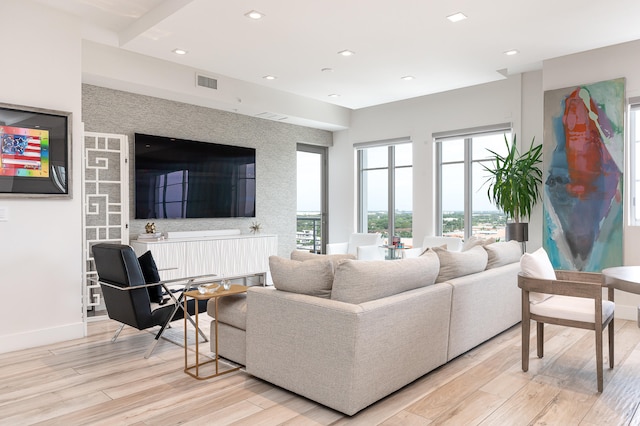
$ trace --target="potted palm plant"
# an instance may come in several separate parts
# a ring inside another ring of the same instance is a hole
[[[534,137],[528,150],[520,155],[517,147],[515,134],[513,137],[513,141],[510,145],[505,133],[505,142],[508,152],[505,156],[489,150],[494,157],[491,166],[483,165],[484,169],[489,175],[485,183],[489,185],[487,192],[488,196],[493,203],[503,211],[512,222],[507,222],[506,235],[506,241],[513,240],[525,243],[528,239],[528,223],[522,221],[529,218],[533,207],[541,198],[542,170],[539,166],[542,161],[542,145],[534,146]]]

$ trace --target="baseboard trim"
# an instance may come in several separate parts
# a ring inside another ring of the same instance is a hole
[[[26,331],[26,332],[0,336],[0,353],[4,353],[27,349],[59,342],[81,338],[85,336],[85,327],[83,322],[79,322],[50,328]]]
[[[629,320],[634,322],[638,320],[638,315],[639,315],[637,306],[626,305],[622,305],[616,302],[614,318],[619,319]]]

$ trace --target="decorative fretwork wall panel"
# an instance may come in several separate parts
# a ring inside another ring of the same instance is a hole
[[[84,297],[85,318],[105,315],[106,313],[99,286],[95,280],[97,278],[91,248],[94,244],[102,242],[128,243],[128,215],[129,211],[128,198],[128,138],[124,135],[84,132],[83,167],[84,251],[84,280],[85,284]]]

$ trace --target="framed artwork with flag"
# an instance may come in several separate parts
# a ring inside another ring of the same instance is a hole
[[[67,112],[5,104],[0,104],[0,197],[71,197],[71,187],[70,183],[71,169],[71,113]]]
[[[600,271],[604,268],[621,265],[623,261],[623,202],[625,78],[617,79],[547,91],[544,95],[544,206],[543,243],[555,268],[583,271]]]

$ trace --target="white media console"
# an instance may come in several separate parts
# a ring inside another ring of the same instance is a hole
[[[159,269],[177,268],[160,272],[161,278],[168,279],[207,274],[214,274],[231,278],[236,277],[263,276],[263,281],[259,284],[270,284],[268,256],[277,255],[278,244],[276,235],[242,235],[221,232],[217,234],[205,236],[195,233],[179,233],[180,238],[175,234],[169,234],[169,238],[159,241],[132,240],[130,243],[138,256],[150,250]]]

